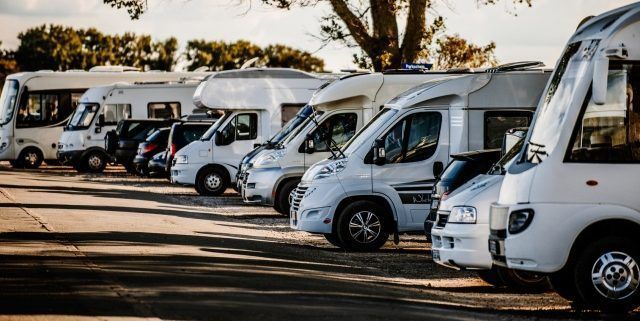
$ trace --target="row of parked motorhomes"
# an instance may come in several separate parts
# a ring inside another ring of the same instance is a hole
[[[0,100],[0,158],[17,167],[37,167],[44,161],[68,164],[83,172],[101,172],[108,163],[120,163],[130,171],[144,175],[163,174],[173,183],[194,186],[199,194],[216,196],[233,187],[246,203],[272,206],[290,219],[291,229],[324,235],[329,243],[349,251],[375,251],[392,238],[396,244],[403,233],[427,233],[435,263],[455,269],[477,270],[480,277],[491,284],[540,291],[550,287],[580,307],[623,312],[638,306],[640,277],[640,202],[635,193],[640,186],[640,2],[585,20],[570,39],[553,72],[534,62],[521,62],[480,70],[421,71],[393,70],[381,73],[313,74],[286,68],[251,68],[218,72],[138,72],[119,67],[99,67],[88,72],[28,72],[8,76]]]

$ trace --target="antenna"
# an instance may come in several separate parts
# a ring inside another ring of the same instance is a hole
[[[259,57],[254,57],[254,58],[247,60],[240,68],[240,69],[244,69],[248,68],[256,63],[259,59]]]

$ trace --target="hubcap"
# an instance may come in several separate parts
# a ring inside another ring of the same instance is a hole
[[[38,157],[38,155],[34,152],[30,152],[26,154],[25,159],[30,165],[35,165],[37,161]]]
[[[381,224],[380,220],[377,215],[371,212],[367,211],[361,211],[353,215],[349,223],[349,231],[353,239],[360,243],[368,243],[372,242],[377,239],[380,233],[381,229]]]
[[[221,183],[221,179],[220,176],[214,173],[210,173],[212,174],[208,174],[205,178],[205,183],[206,187],[210,190],[214,190],[220,187]]]
[[[598,258],[594,264],[592,270],[592,282],[597,291],[605,297],[610,299],[619,300],[627,298],[637,290],[640,279],[640,269],[633,258],[625,253],[621,252],[607,252]]]
[[[99,169],[102,164],[102,160],[99,156],[95,155],[91,155],[88,160],[88,165],[93,169]]]

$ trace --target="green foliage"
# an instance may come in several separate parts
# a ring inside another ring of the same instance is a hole
[[[136,35],[132,33],[125,33],[121,35],[106,35],[93,28],[87,29],[77,29],[56,25],[44,25],[32,28],[18,34],[20,44],[14,55],[17,64],[21,70],[29,70],[50,69],[54,70],[87,69],[97,65],[123,65],[137,67],[141,69],[154,69],[169,70],[176,64],[178,46],[176,38],[170,38],[164,41],[154,42],[149,35]]]
[[[492,42],[483,47],[470,43],[456,34],[443,37],[436,40],[437,45],[434,56],[435,60],[434,65],[436,69],[446,70],[452,68],[459,68],[466,67],[470,68],[489,67],[498,65],[495,55],[496,44]]]
[[[213,70],[222,70],[235,69],[241,67],[244,62],[255,57],[260,58],[256,64],[272,67],[286,67],[295,68],[308,71],[323,71],[324,67],[324,61],[307,52],[302,51],[282,45],[277,44],[268,46],[263,48],[244,40],[240,40],[235,42],[211,41],[199,40],[188,41],[184,59],[189,63],[187,69],[192,70],[202,66],[208,66]]]

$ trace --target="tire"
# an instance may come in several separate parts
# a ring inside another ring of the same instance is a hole
[[[274,201],[274,209],[281,214],[285,215],[289,215],[290,207],[290,196],[291,192],[295,189],[300,182],[298,178],[284,183],[276,194],[276,198]]]
[[[639,287],[640,279],[640,253],[637,248],[634,240],[620,237],[605,237],[585,246],[576,260],[575,273],[575,283],[579,297],[579,304],[587,309],[595,309],[607,312],[622,313],[627,312],[637,307],[640,301],[640,291]],[[592,277],[596,274],[600,277]]]
[[[331,244],[339,248],[343,248],[343,244],[341,243],[340,242],[336,234],[330,233],[326,233],[328,234],[323,234],[326,240]]]
[[[525,290],[528,292],[544,292],[550,289],[551,285],[547,276],[531,272],[511,269],[503,267],[498,267],[497,270],[501,278],[507,287],[518,290]]]
[[[484,282],[489,284],[493,286],[500,287],[505,285],[505,283],[498,271],[496,266],[494,266],[490,269],[486,270],[480,270],[476,271],[477,274],[479,278],[483,280]]]
[[[227,174],[216,167],[210,167],[205,169],[197,175],[195,187],[197,192],[201,195],[206,196],[218,196],[224,193],[227,188],[229,184],[229,179]]]
[[[80,164],[80,168],[84,171],[91,173],[102,173],[106,167],[107,163],[105,158],[102,153],[96,151],[92,151],[83,157]]]
[[[43,157],[42,153],[39,149],[32,147],[28,147],[21,151],[18,157],[15,162],[18,166],[18,168],[36,169],[41,165],[43,161]]]
[[[549,277],[550,282],[553,290],[566,300],[574,302],[579,300],[579,299],[575,282],[574,272],[575,271],[571,270],[564,269],[560,271],[552,274]]]
[[[383,208],[374,202],[364,201],[356,201],[346,206],[338,216],[337,223],[337,236],[340,244],[344,249],[352,251],[374,251],[379,249],[385,244],[389,237],[388,225]]]

